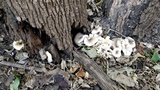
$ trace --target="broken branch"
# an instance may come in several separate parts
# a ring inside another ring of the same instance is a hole
[[[74,56],[77,61],[83,65],[84,65],[84,67],[90,74],[90,76],[91,74],[98,83],[102,89],[103,90],[118,90],[117,86],[115,84],[103,71],[96,63],[96,62],[90,59],[85,55],[81,53],[74,51],[73,52]]]
[[[0,61],[0,65],[3,65],[17,68],[21,68],[22,69],[31,71],[33,69],[37,72],[43,73],[45,71],[43,70],[42,69],[42,68],[35,67],[31,66],[27,67],[28,66],[20,65],[18,64],[5,61]]]

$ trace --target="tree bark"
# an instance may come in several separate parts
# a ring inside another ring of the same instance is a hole
[[[105,29],[109,29],[109,28],[117,31],[123,34],[123,35],[130,36],[136,35],[138,36],[138,40],[147,42],[155,44],[159,44],[160,42],[160,21],[160,1],[158,0],[105,0],[102,7],[104,12],[104,16],[102,20],[103,27],[107,28]],[[111,33],[111,35],[113,34],[115,33]]]
[[[9,8],[10,8],[13,13],[13,16],[11,17],[21,18],[21,20],[27,22],[30,26],[31,24],[32,29],[36,28],[39,29],[37,32],[33,32],[36,33],[40,33],[44,31],[44,33],[50,37],[52,42],[56,43],[58,49],[61,50],[65,50],[72,51],[73,47],[72,39],[71,34],[71,26],[75,26],[75,27],[79,25],[82,26],[87,26],[87,14],[85,9],[87,8],[86,0],[23,0],[25,1],[19,0],[6,0],[7,3]],[[19,25],[12,25],[18,20],[13,19],[12,21],[8,20],[8,24],[12,30],[14,31],[10,32],[12,37],[14,33],[16,37],[17,35],[18,34],[16,33],[21,34],[18,32],[17,32],[18,26]],[[29,32],[33,34],[32,32],[34,31],[32,30],[28,30],[25,34]],[[31,43],[32,45],[30,46],[34,46],[35,43]],[[23,35],[21,35],[21,39]],[[35,41],[37,40],[32,40]]]

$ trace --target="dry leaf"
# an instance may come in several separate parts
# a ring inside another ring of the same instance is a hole
[[[25,84],[26,86],[32,89],[35,87],[40,87],[49,83],[53,83],[58,85],[59,86],[63,88],[67,88],[68,87],[68,83],[69,75],[68,73],[58,68],[55,69],[51,71],[49,71],[44,75],[38,76],[34,76],[32,79],[28,80]]]
[[[50,63],[54,60],[52,60],[52,56],[50,52],[48,51],[45,52],[45,53],[47,56],[48,63]]]
[[[87,72],[85,72],[85,74],[84,78],[87,79],[89,78],[89,73]]]
[[[15,59],[20,60],[21,61],[26,59],[29,58],[29,54],[25,52],[20,52],[22,53],[17,53],[15,57]]]
[[[131,68],[127,67],[125,67],[115,70],[109,70],[108,72],[108,76],[112,79],[118,82],[119,83],[121,83],[127,86],[132,87],[136,86],[137,87],[138,86],[138,82],[137,79],[138,79],[136,74],[133,72],[136,71]]]
[[[70,68],[70,73],[74,73],[77,69],[78,71],[78,69],[80,66],[76,64],[74,65]]]
[[[82,82],[81,87],[86,88],[90,88],[90,87],[87,83],[83,83]]]
[[[129,57],[121,56],[121,57],[116,59],[116,61],[120,63],[124,63],[129,62],[130,58],[129,60]]]
[[[145,54],[143,48],[140,44],[137,44],[136,47],[137,51],[142,55],[144,56]]]
[[[56,74],[54,77],[54,84],[57,84],[61,89],[59,90],[64,90],[68,88],[69,86],[68,82],[67,82],[63,76],[59,74]]]
[[[78,77],[85,77],[85,73],[83,68],[81,64],[79,71],[76,73],[77,78]]]
[[[64,70],[65,70],[66,66],[67,68],[66,62],[67,61],[63,60],[61,62],[61,69]]]
[[[40,56],[42,60],[45,60],[47,57],[44,50],[45,49],[41,49],[39,52]]]

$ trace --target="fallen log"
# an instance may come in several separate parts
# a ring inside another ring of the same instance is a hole
[[[98,84],[102,89],[103,90],[118,90],[118,88],[115,84],[103,71],[96,63],[96,62],[88,57],[84,54],[76,51],[73,51],[74,58],[81,64],[84,66],[84,67],[91,75],[98,83]]]

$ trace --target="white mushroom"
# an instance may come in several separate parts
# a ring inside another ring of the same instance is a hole
[[[22,40],[17,40],[19,41],[15,41],[13,42],[13,46],[16,50],[20,50],[25,47],[24,46],[24,45]]]
[[[124,56],[130,56],[132,53],[132,48],[123,48],[122,50],[124,54]]]
[[[126,37],[125,40],[128,44],[128,47],[133,48],[136,46],[135,41],[135,40],[130,37]]]
[[[78,46],[82,46],[83,44],[84,39],[89,36],[87,35],[85,35],[81,33],[79,33],[75,36],[74,41]]]
[[[104,38],[100,36],[98,38],[98,43],[97,41],[96,46],[103,45],[106,47],[110,47],[109,48],[111,47],[113,42],[112,43],[112,39],[111,41],[109,36],[108,36],[105,38]]]
[[[134,39],[131,38],[131,37],[127,37],[123,40],[122,45],[122,50],[124,54],[124,56],[130,56],[133,51],[133,49],[136,45]]]
[[[100,50],[96,52],[100,55],[99,56],[106,58],[111,58],[112,56],[112,50],[111,49],[105,50],[101,48],[102,49],[98,49]]]
[[[98,54],[99,54],[103,57],[107,58],[112,56],[112,52],[111,48],[112,44],[112,39],[111,41],[109,36],[108,36],[105,38],[99,37],[98,41],[95,46],[96,49]]]
[[[84,44],[87,46],[91,46],[95,45],[95,44],[98,40],[98,36],[95,34],[88,34],[90,35],[85,38],[84,39]]]
[[[114,48],[112,52],[112,55],[117,58],[121,56],[121,48]]]
[[[101,35],[102,33],[102,27],[98,26],[99,27],[94,28],[91,33],[94,34]]]
[[[122,49],[122,45],[123,39],[121,38],[116,38],[112,40],[113,42],[113,48],[117,48]]]

